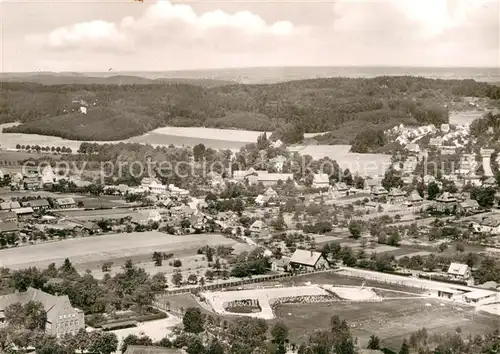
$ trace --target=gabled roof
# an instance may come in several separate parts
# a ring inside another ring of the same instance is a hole
[[[27,202],[22,202],[22,206],[25,207],[48,207],[49,205],[48,201],[45,199],[33,199],[35,200],[25,201]]]
[[[464,276],[469,268],[469,266],[465,264],[457,263],[451,263],[450,265],[447,273],[453,275],[457,275]]]
[[[75,200],[72,198],[59,198],[61,199],[57,199],[56,202],[59,205],[69,205],[76,204]]]
[[[0,213],[0,222],[4,220],[15,219],[17,219],[17,214],[15,212],[11,211],[3,211],[1,212]]]
[[[391,196],[404,196],[405,194],[406,193],[401,190],[397,188],[391,188],[391,189],[388,195]]]
[[[14,232],[19,231],[19,228],[17,222],[7,222],[3,223],[0,223],[0,233],[9,232]]]
[[[315,266],[318,261],[322,256],[321,252],[309,251],[305,250],[297,249],[293,254],[290,260],[290,263],[293,263],[301,265],[310,266]]]
[[[44,292],[38,289],[30,288],[25,292],[0,296],[0,311],[3,311],[7,307],[18,302],[23,305],[30,301],[43,303],[42,304],[47,314],[47,321],[54,323],[61,308],[67,304],[71,305],[67,295],[61,296],[55,296]]]
[[[319,174],[314,174],[314,176],[313,183],[324,184],[329,184],[329,178],[328,174],[322,173],[317,173]]]
[[[30,214],[34,213],[34,212],[33,208],[29,207],[23,207],[25,208],[21,208],[13,209],[13,211],[17,214],[15,215],[26,214]]]
[[[21,207],[20,203],[19,202],[15,202],[10,201],[6,202],[0,203],[0,209],[2,210],[6,210],[17,209]]]
[[[463,208],[479,208],[479,204],[476,200],[470,199],[465,201],[464,201],[460,203],[460,206]]]
[[[423,199],[419,194],[418,192],[414,191],[413,191],[408,199],[410,201],[415,202],[422,201]]]
[[[436,200],[436,201],[441,202],[456,202],[457,200],[456,198],[452,196],[449,192],[443,192]]]

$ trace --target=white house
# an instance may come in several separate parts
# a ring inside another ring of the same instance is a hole
[[[268,226],[261,220],[256,220],[250,227],[249,229],[253,237],[254,236],[259,236],[268,231]]]
[[[152,178],[146,177],[148,178],[143,178],[141,182],[141,187],[149,191],[150,193],[155,194],[163,194],[167,191],[167,187],[159,182],[156,178]]]
[[[329,186],[329,178],[328,174],[322,173],[317,173],[319,174],[314,174],[312,187],[313,186],[315,188],[328,188]]]
[[[466,281],[471,278],[472,274],[471,275],[471,270],[469,266],[465,264],[457,263],[451,263],[447,272],[448,275],[453,278],[458,280],[462,280]]]
[[[301,269],[314,270],[325,269],[329,267],[329,263],[328,262],[323,255],[319,252],[297,249],[293,254],[290,260],[290,267],[297,269]]]

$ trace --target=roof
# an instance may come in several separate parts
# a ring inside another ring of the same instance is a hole
[[[404,196],[405,194],[405,192],[404,192],[398,188],[391,188],[390,193],[389,191],[389,196]]]
[[[31,200],[24,202],[22,202],[22,206],[25,207],[48,207],[49,205],[48,201],[45,199],[33,199],[35,200]]]
[[[181,349],[171,348],[167,348],[151,346],[150,346],[129,345],[126,350],[124,354],[181,354],[185,353],[185,351]]]
[[[69,205],[76,204],[75,200],[72,198],[59,198],[61,199],[57,199],[56,202],[59,205]]]
[[[293,180],[293,174],[279,173],[259,173],[257,177],[257,181],[277,181],[281,180],[284,182],[288,180],[289,178]]]
[[[480,289],[482,290],[477,290],[464,294],[464,298],[465,297],[469,299],[479,299],[493,295],[499,294],[497,292],[493,291],[486,290]]]
[[[6,202],[0,203],[0,209],[3,210],[17,209],[21,207],[20,203],[19,202],[15,202],[10,201]]]
[[[314,174],[313,184],[314,183],[320,183],[325,184],[323,183],[329,184],[329,178],[328,174],[322,173],[317,173],[319,174]]]
[[[441,202],[456,202],[457,200],[456,198],[452,196],[449,192],[443,192],[436,200],[436,201]]]
[[[30,207],[23,207],[25,208],[20,208],[12,210],[18,215],[21,214],[29,214],[34,213],[34,210]]]
[[[279,267],[284,267],[289,265],[291,259],[289,258],[291,257],[283,257],[279,259],[276,259],[272,262],[274,263]]]
[[[315,266],[319,259],[321,258],[322,254],[319,252],[303,250],[297,249],[293,254],[290,260],[290,263],[292,263],[309,266]]]
[[[267,225],[261,220],[257,220],[249,227],[252,229],[257,228],[261,229],[267,227]]]
[[[464,276],[467,271],[469,268],[469,266],[465,264],[457,263],[451,263],[450,265],[447,273],[449,274],[458,275]]]
[[[470,199],[460,203],[460,206],[463,208],[479,208],[479,203],[475,200]]]
[[[61,296],[55,296],[44,292],[38,289],[30,288],[25,292],[17,293],[0,296],[0,311],[2,311],[9,306],[16,303],[20,303],[23,305],[30,301],[41,302],[47,314],[47,321],[54,323],[58,314],[60,309],[70,302],[67,295]]]
[[[419,193],[415,191],[413,192],[412,192],[409,198],[409,201],[413,201],[413,202],[417,201],[421,201],[424,199],[418,194]]]
[[[0,223],[0,233],[7,232],[14,232],[19,231],[19,228],[17,222],[7,222],[3,223]]]
[[[15,212],[11,211],[3,211],[5,212],[0,212],[0,221],[5,220],[13,219],[17,219],[17,214]]]
[[[334,188],[339,191],[347,190],[350,188],[343,182],[339,182],[334,185]]]

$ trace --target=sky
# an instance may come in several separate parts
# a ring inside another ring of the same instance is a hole
[[[379,66],[500,67],[500,0],[394,0],[280,1],[252,0],[242,1],[228,0],[222,1],[200,0],[193,2],[114,0],[0,0],[1,35],[0,56],[0,72],[52,71],[87,71],[102,72],[112,68],[116,71],[157,71],[244,67],[303,66]]]

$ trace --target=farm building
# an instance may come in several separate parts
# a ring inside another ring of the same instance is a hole
[[[55,200],[55,206],[60,209],[67,209],[76,208],[76,204],[77,205],[74,199],[72,198],[60,198]]]
[[[274,271],[280,272],[287,271],[290,263],[290,257],[282,257],[279,259],[275,259],[271,261],[271,270]]]
[[[471,278],[471,270],[469,266],[465,264],[457,263],[451,263],[447,272],[448,275],[458,280],[467,280]]]
[[[280,181],[285,182],[289,179],[293,180],[293,174],[289,173],[270,173],[266,171],[258,171],[257,176],[249,176],[248,179],[250,184],[257,184],[261,183],[265,186],[269,186],[276,185]]]
[[[30,207],[22,207],[24,208],[13,209],[13,210],[16,214],[19,220],[20,219],[26,219],[31,218],[34,212],[34,210]]]
[[[459,203],[458,206],[458,211],[463,214],[472,213],[478,210],[480,207],[477,201],[472,199],[470,199]]]
[[[275,190],[270,187],[264,192],[265,197],[266,196],[273,197],[277,197],[278,195],[278,194]]]
[[[6,210],[10,211],[14,209],[18,209],[22,207],[21,206],[19,202],[18,202],[6,201],[8,202],[4,202],[0,203],[0,210]]]
[[[268,231],[268,226],[261,220],[256,220],[250,227],[249,229],[251,233],[252,236],[259,236]]]
[[[329,186],[329,178],[328,174],[322,173],[318,173],[320,174],[314,174],[313,178],[313,182],[312,186],[316,188],[328,188]]]
[[[0,212],[0,223],[6,223],[13,222],[17,222],[17,214],[14,212],[10,211],[6,211],[4,212]]]
[[[398,188],[392,188],[390,192],[388,193],[387,198],[389,203],[394,204],[399,204],[403,203],[406,193],[401,190]]]
[[[37,212],[42,210],[46,210],[50,208],[50,206],[49,202],[45,199],[33,199],[35,200],[25,201],[27,202],[22,202],[22,206],[25,207],[30,207],[35,211]]]
[[[85,328],[83,311],[73,308],[67,295],[61,296],[55,296],[30,287],[26,292],[22,292],[0,296],[0,326],[5,325],[4,309],[13,304],[18,303],[24,305],[31,301],[42,302],[47,317],[46,322],[46,333],[60,337],[70,333],[75,334],[81,329]]]
[[[19,235],[19,228],[17,222],[8,222],[4,223],[0,223],[0,234],[1,236],[5,236],[14,235],[14,236]]]
[[[387,196],[389,192],[383,187],[381,186],[377,186],[372,188],[371,193],[373,196],[374,197],[378,198]]]
[[[450,211],[457,205],[457,199],[447,192],[444,192],[436,199],[435,204],[436,209],[443,212],[447,210]]]
[[[338,197],[341,197],[349,195],[349,188],[346,184],[342,182],[338,182],[333,186],[333,190]]]
[[[314,270],[325,269],[329,267],[329,263],[325,258],[320,252],[310,251],[297,249],[293,254],[290,260],[290,266],[295,269],[299,268],[300,269]]]

